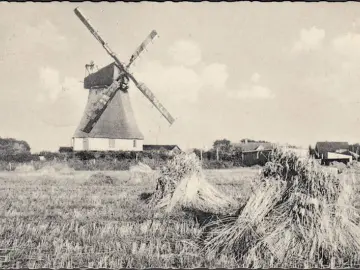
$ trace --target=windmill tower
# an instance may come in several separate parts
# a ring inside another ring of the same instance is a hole
[[[114,62],[85,77],[84,82],[84,88],[89,90],[88,100],[84,114],[78,126],[72,139],[73,151],[106,151],[111,150],[142,151],[144,137],[137,125],[132,108],[128,91],[129,89],[128,83],[131,79],[135,85],[144,95],[159,111],[171,125],[175,120],[164,107],[156,98],[149,88],[144,84],[136,80],[133,75],[129,72],[129,68],[144,50],[146,47],[157,35],[156,31],[152,31],[131,57],[128,64],[124,65],[112,51],[107,44],[94,29],[86,18],[81,13],[77,7],[74,12],[84,24],[92,34],[101,44],[106,51],[114,60]]]

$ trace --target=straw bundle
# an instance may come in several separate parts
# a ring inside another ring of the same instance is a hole
[[[205,241],[205,249],[208,257],[212,258],[221,253],[235,256],[235,259],[240,260],[250,248],[254,246],[261,238],[264,232],[257,229],[264,221],[268,214],[274,206],[280,199],[281,192],[284,186],[280,183],[275,182],[261,186],[260,186],[240,210],[237,217],[232,217],[221,219],[209,224],[208,227],[216,226],[207,237]]]
[[[101,172],[97,172],[99,173],[95,173],[89,176],[87,180],[83,183],[86,185],[115,185],[117,180],[116,178],[108,175]]]
[[[232,205],[233,201],[214,188],[210,183],[205,180],[202,170],[200,161],[195,154],[189,154],[181,153],[168,162],[165,166],[161,168],[160,176],[157,181],[157,185],[156,190],[151,199],[150,204],[158,208],[165,208],[169,212],[173,210],[177,207],[186,207],[204,211],[218,212],[225,207]]]
[[[205,242],[206,253],[212,256],[226,252],[237,259],[239,263],[245,267],[319,267],[341,265],[340,259],[349,260],[360,252],[360,230],[358,226],[358,212],[350,205],[354,205],[354,185],[353,180],[348,174],[340,176],[323,171],[320,165],[310,158],[300,158],[294,153],[277,149],[271,156],[270,160],[263,169],[260,180],[264,185],[247,202],[245,206],[239,213],[236,221],[224,226],[217,220],[217,227]],[[254,216],[249,218],[249,213]]]

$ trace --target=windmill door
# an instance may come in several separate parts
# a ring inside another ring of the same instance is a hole
[[[89,150],[89,142],[88,138],[83,138],[83,150],[86,150],[84,151]]]

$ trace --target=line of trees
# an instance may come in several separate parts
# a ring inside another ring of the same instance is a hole
[[[112,161],[116,160],[124,162],[132,162],[146,160],[161,164],[173,156],[165,151],[144,151],[140,152],[124,151],[117,151],[91,152],[87,151],[77,152],[70,152],[66,153],[43,151],[38,154],[32,155],[30,151],[31,149],[28,143],[24,141],[11,138],[5,139],[0,137],[0,161],[5,162],[16,162],[20,163],[32,161],[39,161],[41,156],[45,157],[46,160],[51,160],[68,161],[72,160],[86,163],[86,162],[91,160]],[[241,158],[241,152],[230,140],[223,138],[214,141],[211,149],[205,151],[198,149],[194,149],[194,153],[200,158],[201,158],[205,167],[210,168],[224,168],[238,166],[243,166]],[[267,143],[265,140],[243,139],[238,142],[242,143],[246,142]]]

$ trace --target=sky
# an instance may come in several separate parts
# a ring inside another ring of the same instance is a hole
[[[209,3],[153,3],[149,2],[131,3],[12,3],[0,2],[0,137],[11,137],[27,141],[34,152],[45,150],[56,151],[61,146],[70,146],[72,137],[81,119],[87,100],[88,90],[83,89],[84,66],[92,60],[100,68],[112,62],[111,58],[75,15],[73,9],[78,6],[121,60],[126,63],[136,48],[154,28],[160,35],[131,69],[137,80],[144,82],[154,93],[176,120],[171,127],[134,85],[130,85],[130,96],[136,119],[147,144],[177,144],[183,148],[209,148],[214,140],[225,138],[235,142],[247,138],[306,146],[321,141],[329,140],[360,142],[360,3],[353,2],[337,3],[259,3],[255,2]]]

